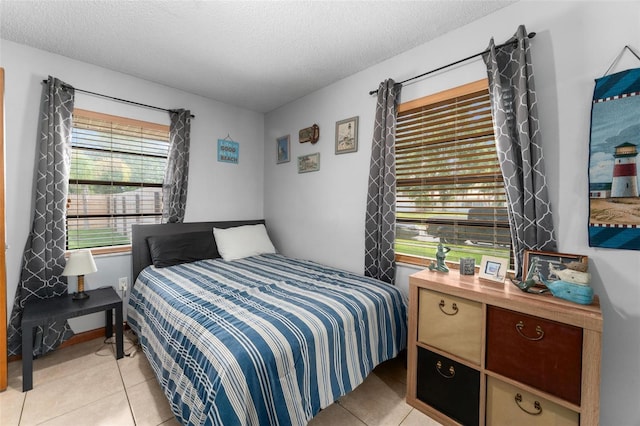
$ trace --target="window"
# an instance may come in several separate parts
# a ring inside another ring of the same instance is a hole
[[[511,258],[511,241],[503,179],[496,153],[487,79],[399,105],[396,135],[396,172],[397,180],[395,252],[398,261],[424,265],[434,256],[439,241],[451,248],[446,260],[458,261],[460,257],[473,257],[479,263],[483,254]]]
[[[162,186],[169,145],[169,126],[152,123],[76,109],[73,115],[71,162],[67,216],[67,249],[126,246],[131,244],[131,225],[135,223],[160,223],[162,215]]]

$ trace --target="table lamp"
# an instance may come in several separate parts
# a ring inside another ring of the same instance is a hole
[[[62,273],[63,276],[77,276],[78,283],[77,293],[73,295],[72,300],[80,300],[89,298],[88,294],[84,292],[84,275],[90,273],[96,272],[97,268],[90,250],[78,250],[73,252],[72,252]]]

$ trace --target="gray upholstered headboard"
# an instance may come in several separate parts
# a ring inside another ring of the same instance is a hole
[[[135,282],[140,272],[146,267],[152,264],[152,260],[146,238],[150,236],[161,236],[209,230],[213,233],[213,228],[228,228],[242,225],[265,224],[264,219],[258,220],[250,220],[230,221],[208,222],[172,223],[162,224],[132,225],[132,282]]]

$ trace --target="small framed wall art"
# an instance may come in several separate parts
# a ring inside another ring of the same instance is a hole
[[[298,157],[298,173],[303,173],[317,171],[320,169],[320,152],[301,156]]]
[[[335,154],[339,154],[352,152],[356,152],[358,148],[358,116],[336,122]]]
[[[288,162],[290,161],[290,135],[288,135],[277,138],[277,164]]]
[[[509,259],[497,257],[489,256],[484,255],[482,258],[479,274],[480,278],[486,279],[498,282],[504,283],[506,276],[508,265]]]
[[[223,139],[218,139],[218,162],[224,162],[238,164],[239,160],[239,143],[234,141],[229,138]]]

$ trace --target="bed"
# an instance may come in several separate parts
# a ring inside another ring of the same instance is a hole
[[[132,260],[134,283],[129,300],[128,323],[136,334],[178,421],[186,425],[304,425],[321,410],[358,386],[377,365],[396,356],[406,347],[407,331],[406,297],[397,288],[373,279],[304,260],[289,258],[268,249],[230,260],[228,245],[240,230],[258,228],[266,231],[263,220],[252,221],[212,222],[133,226]],[[165,266],[161,255],[163,246],[172,258]],[[193,251],[207,252],[203,259],[194,259]],[[186,260],[175,262],[176,248]],[[242,242],[249,247],[261,247],[260,243],[252,244],[250,239]]]

